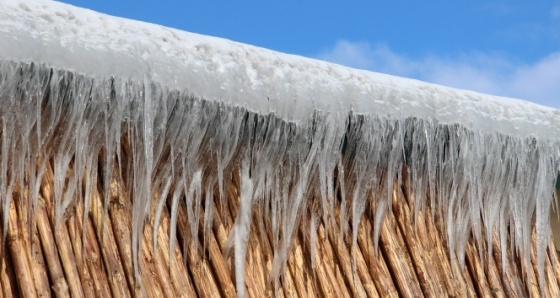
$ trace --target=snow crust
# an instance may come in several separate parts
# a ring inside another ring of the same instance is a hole
[[[191,239],[198,239],[200,211],[204,210],[204,231],[212,229],[213,197],[227,205],[228,185],[237,183],[240,206],[227,246],[233,249],[238,294],[244,295],[244,266],[253,210],[263,211],[263,230],[271,231],[274,254],[272,277],[280,276],[296,229],[310,217],[310,239],[316,239],[318,221],[329,224],[336,201],[341,201],[341,234],[350,233],[356,246],[358,221],[369,211],[375,220],[373,239],[378,242],[381,221],[390,208],[394,181],[411,180],[409,194],[414,196],[415,212],[429,207],[445,221],[449,252],[463,261],[466,242],[472,234],[482,247],[495,232],[499,235],[504,267],[509,236],[516,253],[529,265],[532,226],[535,221],[540,286],[549,239],[549,211],[555,198],[555,180],[560,169],[560,111],[517,100],[500,98],[349,68],[141,22],[121,19],[55,2],[7,0],[0,3],[0,195],[5,228],[12,190],[19,188],[28,189],[30,205],[37,207],[40,185],[51,161],[55,176],[53,192],[58,221],[76,200],[83,200],[87,213],[92,195],[99,191],[107,207],[112,179],[125,179],[126,193],[133,204],[133,257],[138,258],[143,227],[155,200],[154,232],[157,229],[166,200],[171,200],[170,251],[174,250],[179,203],[186,203]],[[314,197],[320,201],[319,208],[311,208]]]

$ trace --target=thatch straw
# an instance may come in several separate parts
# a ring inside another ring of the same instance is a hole
[[[3,261],[0,276],[3,297],[17,296],[98,297],[164,296],[171,297],[236,297],[236,292],[232,258],[224,253],[238,207],[237,187],[233,181],[228,186],[228,204],[220,204],[217,198],[209,205],[215,213],[210,231],[204,233],[204,210],[200,210],[199,240],[193,242],[188,225],[186,205],[180,205],[178,216],[177,245],[169,255],[170,206],[164,208],[157,234],[157,246],[152,245],[153,222],[147,222],[143,235],[142,252],[139,259],[139,276],[134,275],[131,250],[131,207],[119,177],[111,185],[110,206],[106,217],[103,216],[103,201],[98,191],[94,193],[85,227],[82,226],[84,205],[78,203],[58,226],[54,218],[52,191],[52,170],[48,168],[41,189],[40,205],[35,212],[35,222],[28,221],[29,211],[25,196],[15,192],[10,210],[7,242],[2,255]],[[537,280],[536,251],[533,247],[531,264],[524,264],[509,247],[507,253],[507,266],[503,267],[498,233],[493,234],[492,255],[488,255],[485,248],[471,239],[467,244],[465,268],[460,268],[458,258],[449,255],[440,219],[429,212],[419,212],[418,218],[414,218],[413,197],[395,184],[393,192],[393,212],[389,212],[382,224],[379,249],[375,249],[372,239],[372,217],[366,216],[360,221],[355,251],[349,238],[340,236],[340,206],[334,206],[334,221],[326,224],[317,220],[317,237],[310,237],[311,219],[304,219],[294,237],[287,264],[279,280],[270,280],[269,276],[273,259],[272,236],[256,232],[263,231],[259,210],[255,210],[248,245],[245,285],[249,297],[315,297],[319,296],[342,297],[411,297],[421,295],[433,297],[451,296],[456,297],[490,296],[513,297],[546,295],[552,297],[560,295],[560,264],[554,247],[550,246],[545,264],[545,293],[540,292]],[[523,270],[528,270],[531,280],[524,280]]]

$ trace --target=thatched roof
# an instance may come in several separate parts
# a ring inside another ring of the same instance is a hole
[[[57,295],[62,296],[253,296],[498,296],[559,295],[558,260],[550,237],[549,214],[556,199],[554,183],[560,169],[560,111],[530,103],[454,89],[344,67],[172,29],[107,16],[55,2],[7,0],[0,5],[0,201],[3,232],[1,283],[5,296]]]
[[[53,210],[53,172],[49,166],[42,184],[40,204],[31,220],[25,193],[14,192],[14,200],[10,209],[8,236],[4,245],[3,264],[0,276],[3,297],[25,296],[124,297],[145,294],[149,297],[236,297],[234,260],[223,253],[239,205],[238,184],[228,181],[228,194],[225,205],[221,206],[217,196],[212,203],[216,210],[211,230],[206,236],[202,231],[204,209],[200,210],[200,230],[197,247],[193,246],[187,222],[187,211],[184,205],[179,207],[176,249],[169,256],[169,236],[170,206],[164,207],[156,249],[152,245],[152,220],[146,224],[139,261],[139,275],[135,279],[131,249],[131,205],[122,192],[124,181],[117,179],[112,184],[110,206],[106,217],[103,216],[102,199],[97,190],[93,196],[91,212],[87,216],[87,227],[82,227],[83,205],[79,202],[57,226]],[[540,296],[537,278],[535,250],[530,263],[525,263],[508,247],[506,264],[502,263],[498,236],[493,237],[493,252],[488,256],[488,247],[471,238],[466,248],[465,266],[461,267],[457,258],[449,255],[440,217],[421,211],[417,221],[413,221],[413,200],[403,189],[396,187],[393,194],[393,211],[383,221],[378,250],[374,247],[372,232],[373,219],[367,215],[361,220],[356,247],[352,247],[351,241],[340,236],[340,221],[326,227],[320,220],[316,221],[318,233],[312,244],[309,232],[310,220],[303,221],[294,237],[285,269],[278,280],[270,280],[273,253],[270,233],[261,234],[259,210],[255,210],[248,245],[245,285],[249,297],[275,296],[280,297],[395,297],[400,296],[465,297],[482,296],[515,297]],[[547,252],[545,273],[546,279],[545,295],[550,298],[560,296],[560,263],[552,245]],[[525,280],[524,270],[529,272],[530,280]]]

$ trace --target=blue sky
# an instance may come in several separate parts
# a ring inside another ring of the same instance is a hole
[[[520,98],[560,109],[560,0],[473,0],[469,1],[447,0],[428,0],[420,1],[404,0],[334,1],[305,0],[235,1],[197,0],[153,1],[63,0],[63,2],[117,16],[145,21],[192,32],[221,37],[284,52],[317,58],[354,67],[419,79],[436,83],[493,94]]]

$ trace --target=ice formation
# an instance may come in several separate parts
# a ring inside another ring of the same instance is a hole
[[[466,243],[472,233],[481,244],[492,239],[480,239],[496,230],[505,248],[509,232],[514,250],[529,262],[533,220],[536,224],[538,265],[541,279],[549,236],[549,211],[555,199],[555,180],[560,169],[560,111],[517,100],[494,97],[371,72],[362,71],[215,38],[109,16],[51,1],[5,0],[0,5],[0,190],[3,224],[5,228],[12,191],[17,188],[28,189],[30,206],[37,206],[41,180],[50,161],[54,168],[55,209],[58,221],[76,200],[84,200],[87,213],[92,189],[101,178],[106,206],[113,175],[127,176],[126,192],[133,203],[133,257],[137,258],[143,228],[152,200],[157,200],[156,227],[166,200],[171,200],[171,251],[174,244],[179,200],[186,202],[193,240],[197,238],[200,209],[204,209],[204,230],[212,228],[211,199],[216,189],[220,201],[226,200],[225,181],[239,179],[240,208],[228,244],[234,251],[238,293],[244,294],[244,263],[252,211],[258,207],[270,221],[266,227],[272,234],[275,254],[272,275],[280,274],[294,231],[310,208],[310,197],[320,197],[320,206],[311,213],[311,239],[315,239],[316,221],[326,221],[337,199],[343,205],[341,233],[351,233],[355,246],[358,224],[368,204],[375,204],[375,242],[379,236],[380,223],[385,213],[390,211],[393,182],[408,178],[418,211],[428,207],[445,218],[449,252],[462,260]],[[121,158],[125,143],[131,160]]]

